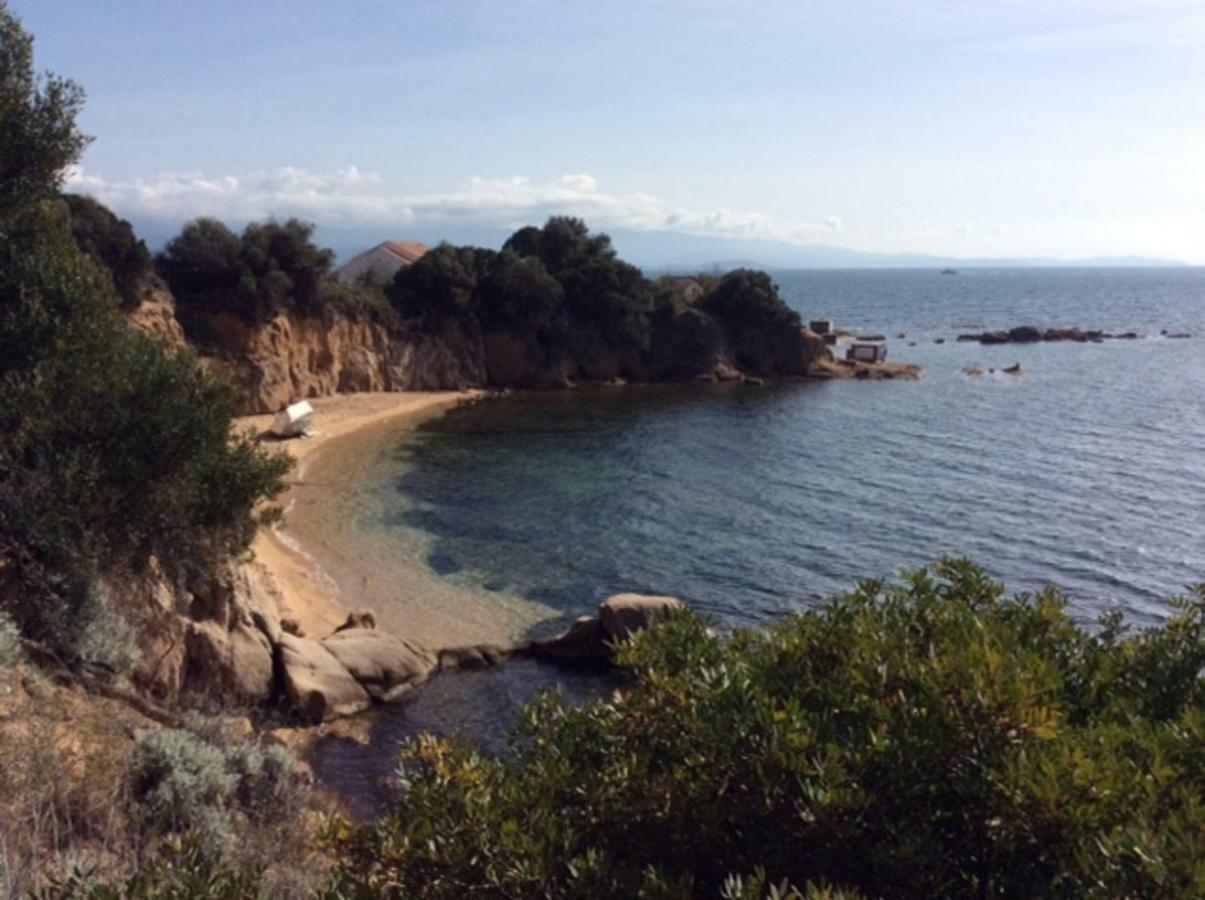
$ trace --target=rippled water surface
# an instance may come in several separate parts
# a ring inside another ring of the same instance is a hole
[[[1084,618],[1116,604],[1143,622],[1160,616],[1166,596],[1204,578],[1205,340],[1161,339],[1159,330],[1205,332],[1205,271],[1191,270],[977,270],[951,276],[917,271],[778,272],[782,295],[806,317],[832,316],[841,327],[887,334],[893,359],[920,362],[927,372],[920,383],[789,383],[766,387],[685,385],[520,395],[456,410],[398,446],[371,486],[383,514],[364,527],[422,531],[430,538],[429,565],[449,578],[522,595],[573,616],[620,589],[674,593],[730,623],[757,623],[847,587],[857,578],[888,574],[948,553],[972,556],[1015,590],[1055,585],[1069,591]],[[958,332],[1024,323],[1142,332],[1145,340],[988,347],[951,340]],[[967,377],[965,367],[1000,368],[1020,361],[1026,375]]]
[[[1015,591],[1057,585],[1073,596],[1075,615],[1086,621],[1115,606],[1140,623],[1156,622],[1167,611],[1165,597],[1205,578],[1205,339],[1160,339],[1160,329],[1205,334],[1205,271],[1014,271],[932,272],[779,272],[782,294],[807,317],[832,316],[840,326],[887,334],[893,358],[921,363],[927,373],[919,383],[788,383],[767,387],[677,385],[518,395],[458,409],[409,436],[380,442],[342,484],[339,541],[374,548],[359,557],[386,584],[395,561],[411,566],[416,553],[456,590],[448,597],[496,597],[500,623],[520,624],[507,597],[533,600],[525,629],[552,631],[614,592],[629,590],[677,594],[729,624],[757,623],[810,604],[863,578],[884,575],[949,554],[970,555]],[[405,708],[383,712],[364,748],[333,740],[319,747],[314,762],[319,777],[361,815],[378,812],[398,741],[423,730],[472,732],[488,751],[500,750],[523,702],[541,685],[582,701],[608,690],[603,681],[524,662],[481,673],[440,675]],[[986,347],[952,341],[957,332],[1023,324],[1145,332],[1144,340]],[[1026,374],[967,377],[966,367],[999,368],[1020,362]]]

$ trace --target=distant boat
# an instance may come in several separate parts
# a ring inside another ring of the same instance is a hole
[[[940,274],[945,275],[957,275],[958,271],[954,269],[950,268],[946,268],[942,270]]]

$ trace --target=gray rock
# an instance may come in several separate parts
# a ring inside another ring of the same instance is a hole
[[[278,646],[285,689],[289,700],[298,712],[314,721],[322,721],[344,715],[349,715],[366,709],[371,703],[370,695],[335,656],[319,642],[284,633]]]
[[[665,596],[630,594],[616,594],[599,605],[599,619],[607,638],[613,641],[625,640],[635,632],[649,627],[667,618],[671,612],[684,607],[682,601],[676,598]]]
[[[482,644],[442,649],[438,655],[438,666],[441,670],[456,669],[473,669],[486,668],[499,664],[514,654],[514,649],[491,644]]]
[[[185,657],[182,689],[191,693],[241,703],[257,703],[269,699],[273,690],[273,671],[272,648],[265,634],[258,629],[238,622],[228,631],[215,621],[188,622],[185,632]]]
[[[552,638],[534,641],[527,648],[530,653],[538,659],[542,659],[552,662],[574,664],[599,664],[607,662],[611,655],[606,643],[607,636],[598,617],[585,616],[576,620],[564,633]]]
[[[338,631],[320,644],[355,681],[375,699],[386,702],[397,699],[415,685],[425,679],[434,666],[429,658],[396,636],[369,628],[352,628]]]

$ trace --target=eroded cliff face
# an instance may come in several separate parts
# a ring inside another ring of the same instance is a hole
[[[177,318],[175,301],[170,291],[157,279],[146,279],[137,289],[138,303],[134,308],[126,312],[127,319],[134,327],[175,347],[184,347],[186,343],[185,334]]]
[[[484,333],[452,322],[436,332],[386,326],[378,322],[341,315],[312,317],[289,311],[257,325],[231,314],[214,314],[198,324],[207,338],[198,351],[203,365],[238,390],[241,414],[272,413],[297,400],[341,393],[419,390],[455,390],[481,387],[556,389],[582,382],[631,381],[729,380],[804,375],[831,356],[820,337],[804,329],[732,337],[706,321],[694,330],[676,321],[644,351],[617,352],[593,329],[574,329],[563,352],[548,352],[535,334],[515,330]],[[131,324],[175,346],[187,345],[170,292],[158,285],[148,285],[138,306],[128,314]]]
[[[355,392],[452,389],[480,386],[487,382],[481,341],[453,332],[434,336],[397,334],[381,324],[344,317],[312,318],[288,312],[256,326],[230,315],[214,316],[206,323],[221,352],[202,356],[202,362],[215,374],[233,384],[244,399],[244,413],[274,412],[296,399]]]

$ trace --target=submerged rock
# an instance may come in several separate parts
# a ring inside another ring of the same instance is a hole
[[[516,651],[512,648],[491,644],[480,644],[444,649],[439,651],[437,661],[439,670],[460,669],[475,669],[486,668],[497,665],[512,656]]]

